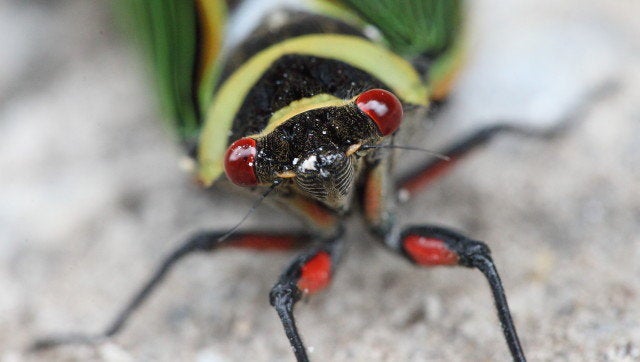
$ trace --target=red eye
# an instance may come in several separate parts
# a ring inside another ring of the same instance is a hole
[[[247,137],[238,140],[230,145],[226,152],[224,162],[225,172],[229,180],[235,184],[241,186],[254,186],[258,184],[254,169],[256,150],[256,143],[254,139]]]
[[[357,106],[375,122],[383,136],[393,133],[399,126],[402,120],[403,114],[402,105],[396,96],[390,92],[382,89],[373,89],[364,92],[357,97],[356,102]]]

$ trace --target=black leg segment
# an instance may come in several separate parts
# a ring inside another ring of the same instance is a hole
[[[480,270],[486,278],[492,291],[495,304],[504,335],[514,361],[526,361],[507,302],[503,286],[494,263],[491,257],[489,248],[485,243],[468,238],[458,233],[445,228],[432,226],[416,226],[407,228],[400,236],[399,241],[395,243],[399,251],[413,263],[423,266],[457,265]]]

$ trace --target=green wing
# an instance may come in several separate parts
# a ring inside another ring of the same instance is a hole
[[[382,33],[392,49],[403,56],[412,57],[423,55],[436,56],[448,50],[456,41],[462,22],[463,0],[340,0],[338,2],[349,8],[367,22],[377,27]]]
[[[191,140],[197,136],[203,119],[201,113],[208,105],[211,96],[216,74],[218,54],[221,48],[226,6],[223,0],[121,0],[116,3],[115,8],[118,20],[145,52],[151,72],[154,76],[159,97],[163,111],[171,129],[175,131],[181,140]]]

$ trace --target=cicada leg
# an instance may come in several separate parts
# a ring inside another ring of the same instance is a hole
[[[498,315],[506,341],[514,361],[525,361],[524,355],[506,299],[503,286],[487,245],[445,228],[427,225],[407,227],[400,233],[394,224],[392,207],[395,196],[390,185],[391,176],[387,169],[389,161],[378,163],[371,167],[368,172],[363,191],[363,200],[366,219],[372,231],[384,240],[385,244],[392,250],[418,265],[427,267],[436,266],[461,266],[475,268],[481,271],[486,278],[491,288]],[[426,172],[436,172],[427,170],[416,173],[421,177]]]
[[[297,256],[284,271],[270,293],[270,303],[277,311],[298,362],[308,361],[306,350],[296,326],[293,311],[294,306],[304,295],[316,293],[324,289],[329,285],[331,278],[342,255],[344,247],[344,240],[341,232],[334,237],[323,239],[316,245]]]
[[[447,157],[447,159],[438,158],[427,162],[414,168],[414,170],[400,177],[397,186],[398,195],[401,201],[408,199],[427,187],[454,168],[458,163],[473,152],[485,146],[497,136],[503,134],[510,134],[543,138],[551,138],[558,134],[563,129],[538,130],[521,127],[508,124],[496,124],[479,129],[455,142],[438,153]]]
[[[98,343],[117,334],[124,326],[134,313],[148,298],[177,263],[186,257],[197,252],[211,252],[222,248],[231,247],[249,248],[263,250],[286,250],[296,248],[308,241],[310,236],[306,234],[284,234],[253,232],[235,233],[221,242],[221,237],[227,233],[216,231],[203,231],[194,234],[165,258],[152,274],[148,281],[138,290],[124,307],[115,317],[105,330],[98,334],[80,333],[73,333],[62,335],[55,335],[36,340],[32,345],[31,350],[41,350],[51,348],[59,345],[74,344],[89,344]]]
[[[308,361],[305,349],[296,327],[293,315],[293,307],[303,294],[311,294],[321,290],[327,286],[339,260],[343,250],[342,227],[335,213],[318,203],[292,194],[285,203],[289,210],[303,219],[312,233],[288,233],[238,232],[230,235],[226,232],[206,231],[194,234],[165,258],[149,279],[134,295],[103,332],[95,334],[83,333],[72,333],[42,338],[33,343],[31,350],[42,350],[65,344],[94,344],[114,336],[122,329],[135,312],[149,297],[173,267],[183,258],[196,252],[209,252],[224,248],[248,248],[262,250],[289,250],[298,248],[302,245],[312,244],[311,248],[296,257],[282,275],[270,293],[270,300],[282,321],[287,336],[292,344],[296,357],[300,361]]]
[[[573,107],[567,110],[563,116],[551,123],[550,127],[535,128],[526,126],[514,121],[498,120],[491,125],[485,126],[460,139],[437,153],[448,157],[448,159],[436,159],[415,167],[413,171],[401,177],[396,184],[399,197],[401,201],[406,200],[427,187],[433,182],[451,170],[460,161],[475,151],[486,145],[498,135],[512,135],[545,139],[550,139],[561,135],[571,127],[580,121],[593,105],[616,93],[619,85],[613,81],[607,81],[585,93]],[[436,102],[437,107],[441,102]]]

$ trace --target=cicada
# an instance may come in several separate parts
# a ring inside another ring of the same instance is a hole
[[[427,159],[405,175],[398,176],[394,168],[404,160],[396,154],[406,146],[397,135],[423,119],[410,117],[446,100],[464,58],[464,2],[460,0],[362,0],[318,1],[269,14],[244,36],[229,36],[227,20],[240,5],[219,0],[133,0],[120,2],[118,12],[145,50],[156,79],[155,83],[168,125],[194,162],[193,176],[205,188],[225,183],[268,199],[302,220],[308,226],[304,232],[285,230],[278,232],[242,229],[197,232],[166,258],[153,275],[103,333],[96,335],[72,335],[39,340],[35,346],[41,348],[73,342],[93,342],[115,335],[167,273],[181,259],[196,252],[241,247],[260,249],[302,249],[280,276],[270,293],[270,302],[278,314],[297,361],[308,361],[307,351],[293,315],[294,306],[304,296],[323,291],[337,271],[345,243],[345,214],[359,209],[370,231],[391,251],[420,267],[461,266],[480,270],[488,281],[508,348],[514,360],[525,360],[498,273],[486,244],[445,227],[430,225],[406,225],[394,216],[399,197],[411,197],[444,172],[458,160],[502,131],[515,129],[504,126],[487,127],[461,139],[441,152],[445,157]]]

